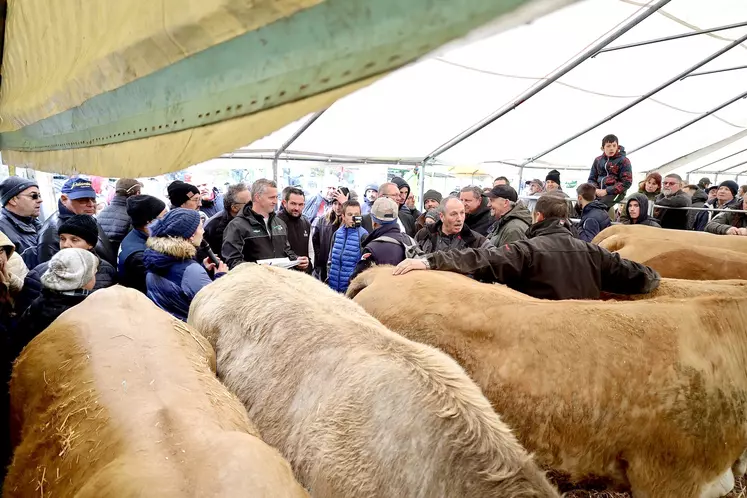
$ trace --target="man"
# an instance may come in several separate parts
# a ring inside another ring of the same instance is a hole
[[[460,199],[464,206],[466,213],[466,217],[465,222],[468,227],[481,235],[486,236],[495,219],[490,213],[490,204],[487,198],[479,187],[464,187],[460,193]]]
[[[486,194],[489,200],[496,221],[493,225],[488,235],[491,244],[497,247],[509,243],[526,239],[526,233],[532,222],[532,216],[528,209],[518,198],[518,194],[512,187],[505,185],[498,185]]]
[[[623,199],[632,182],[632,166],[623,147],[619,145],[616,135],[611,134],[605,136],[602,141],[602,155],[594,159],[587,182],[596,188],[595,195],[609,209],[618,201]]]
[[[391,183],[395,184],[399,192],[399,196],[397,200],[399,207],[399,220],[404,228],[404,232],[411,236],[411,237],[415,235],[415,221],[416,217],[413,216],[410,209],[406,205],[406,199],[410,196],[411,190],[409,184],[402,178],[396,176],[392,178]]]
[[[424,212],[419,215],[416,221],[416,235],[426,224],[426,219],[428,212],[438,208],[442,200],[442,196],[437,190],[430,189],[423,194],[424,202]]]
[[[97,217],[97,221],[109,238],[115,253],[118,253],[119,247],[121,242],[130,230],[131,226],[131,220],[127,213],[127,198],[137,195],[140,195],[142,186],[140,182],[134,179],[123,178],[117,181],[115,187],[115,195],[112,199],[111,203],[105,208],[101,212]]]
[[[507,177],[503,176],[499,176],[494,180],[493,187],[495,187],[501,185],[506,186],[510,186],[510,183]]]
[[[311,232],[311,224],[304,218],[302,214],[305,202],[305,196],[303,190],[293,187],[289,187],[284,190],[282,205],[283,210],[278,214],[278,218],[284,222],[287,228],[287,237],[291,250],[300,258],[306,258],[296,268],[299,270],[311,273],[313,269],[309,259],[309,240]]]
[[[378,194],[378,198],[384,197],[393,200],[400,206],[399,201],[401,197],[399,187],[394,183],[388,182],[379,186]],[[370,235],[374,230],[372,217],[371,217],[370,213],[367,215],[362,215],[362,226]],[[402,232],[406,233],[406,227],[403,221],[403,213],[402,209],[399,209],[398,214],[397,224]],[[408,212],[406,216],[410,216]]]
[[[371,184],[366,187],[364,194],[364,201],[361,206],[363,215],[369,214],[373,204],[378,196],[378,188],[376,184]]]
[[[741,200],[736,197],[738,192],[738,184],[731,180],[726,180],[718,186],[715,199],[707,201],[702,206],[711,209],[715,208],[720,209],[738,209],[741,204]],[[704,231],[709,223],[709,219],[721,214],[721,212],[695,211],[697,213],[692,228],[697,231]],[[708,214],[713,213],[712,217]]]
[[[89,180],[79,177],[73,177],[66,181],[61,190],[61,194],[58,204],[58,211],[51,215],[40,229],[37,246],[38,263],[42,263],[50,260],[52,256],[60,250],[60,244],[58,232],[59,226],[76,214],[85,214],[93,216],[96,214],[96,194]],[[97,255],[114,266],[117,264],[117,257],[106,234],[97,222],[99,230],[99,239],[95,249]]]
[[[747,236],[747,214],[730,211],[724,211],[713,218],[706,226],[705,231],[711,233],[721,235],[730,235]],[[734,206],[734,210],[747,210],[747,197],[744,197],[740,203]]]
[[[227,226],[238,214],[250,200],[251,194],[244,182],[228,186],[225,196],[222,197],[223,205],[223,209],[208,220],[205,224],[204,240],[206,240],[212,250],[220,259],[225,260],[222,254],[223,236],[224,232]]]
[[[691,207],[706,207],[706,203],[708,200],[708,193],[697,185],[691,184],[683,187],[683,189],[691,199]],[[694,230],[699,212],[699,211],[692,210],[688,212],[688,217],[687,230]]]
[[[183,208],[193,210],[199,210],[202,203],[200,191],[196,186],[179,180],[175,180],[167,186],[167,194],[171,205],[170,209]]]
[[[698,185],[700,188],[707,191],[712,184],[711,180],[706,177],[704,177],[699,180]]]
[[[530,181],[530,195],[535,196],[536,196],[540,194],[544,191],[544,186],[543,182],[539,179],[534,179]]]
[[[545,192],[557,192],[561,193],[567,197],[567,195],[562,190],[560,176],[560,171],[553,169],[546,175],[545,186]]]
[[[466,274],[474,273],[483,281],[503,283],[515,290],[536,298],[560,300],[565,299],[599,299],[601,291],[622,294],[637,294],[648,293],[659,287],[660,277],[655,270],[635,262],[623,259],[619,255],[573,237],[566,219],[567,209],[565,200],[557,196],[545,195],[538,199],[533,217],[534,223],[528,233],[529,239],[505,245],[499,248],[482,248],[440,252],[427,255],[425,259],[406,259],[395,268],[394,274],[399,275],[415,270],[443,270]]]
[[[199,210],[205,214],[207,218],[211,218],[224,210],[224,201],[219,189],[215,187],[210,177],[201,173],[191,177],[191,183],[198,188],[200,196],[200,205]]]
[[[684,193],[681,188],[682,180],[679,175],[673,173],[666,176],[663,180],[661,193],[655,198],[655,204],[673,208],[691,207],[691,198]],[[659,220],[662,228],[685,230],[687,229],[688,215],[688,210],[680,209],[674,209],[656,208],[654,212],[655,217]]]
[[[146,295],[146,271],[143,259],[143,255],[146,248],[146,241],[150,235],[148,227],[155,219],[161,219],[167,212],[165,203],[156,197],[145,195],[135,195],[127,198],[127,213],[132,223],[132,229],[124,238],[121,243],[118,258],[117,270],[120,284],[138,290]]]
[[[242,210],[228,225],[224,233],[222,253],[230,270],[243,262],[256,262],[263,259],[283,258],[287,257],[293,260],[300,259],[300,264],[306,266],[310,263],[307,257],[297,257],[289,246],[286,224],[275,215],[275,208],[277,197],[277,186],[275,182],[267,179],[259,179],[252,184],[251,195],[251,205],[247,204]]]
[[[579,226],[579,238],[586,242],[590,242],[598,233],[611,225],[611,221],[608,212],[609,207],[598,198],[595,185],[589,183],[585,183],[577,186],[577,200],[578,204],[581,208],[581,218]]]
[[[420,230],[415,239],[424,253],[432,253],[437,251],[458,250],[466,248],[489,247],[490,243],[487,238],[469,228],[465,223],[466,215],[465,207],[461,200],[452,195],[443,200],[439,208],[439,221]]]
[[[376,264],[381,265],[397,265],[406,258],[406,247],[417,247],[417,242],[411,237],[400,231],[397,224],[399,207],[397,203],[391,199],[382,196],[374,202],[370,213],[373,221],[374,230],[364,239],[361,259],[357,264],[351,277],[351,281],[361,272]]]
[[[338,189],[339,181],[337,177],[333,175],[326,175],[322,183],[323,187],[318,194],[311,199],[306,205],[302,214],[309,222],[313,224],[317,217],[321,217],[326,213],[328,208],[336,198],[341,205],[346,201],[340,202]],[[325,192],[323,196],[321,192]]]
[[[15,247],[15,252],[21,257],[28,268],[32,269],[38,264],[37,255],[38,234],[41,228],[41,224],[38,220],[42,202],[42,198],[37,184],[34,180],[22,178],[17,176],[11,176],[0,182],[0,201],[2,208],[0,215],[0,229],[11,241]]]

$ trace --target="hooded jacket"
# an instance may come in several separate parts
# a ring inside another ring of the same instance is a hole
[[[622,210],[620,214],[620,221],[624,224],[630,224],[630,220],[627,214],[627,205],[630,200],[633,199],[633,196],[638,194],[642,195],[648,199],[649,203],[654,203],[656,198],[660,193],[660,189],[652,193],[645,190],[645,184],[639,188],[639,191],[633,194],[626,199],[625,205],[622,206]]]
[[[146,270],[146,294],[156,305],[176,318],[186,322],[191,302],[194,297],[203,287],[212,281],[204,267],[193,259],[196,253],[196,248],[189,240],[172,237],[149,237],[146,243],[147,247],[144,253],[144,262]],[[224,274],[217,273],[216,278]]]
[[[251,205],[246,205],[242,210],[226,227],[223,238],[222,253],[229,268],[233,268],[243,262],[255,262],[262,259],[283,258],[287,257],[292,260],[298,259],[296,255],[289,246],[287,228],[284,222],[276,216],[274,212],[270,213],[266,224],[263,216],[253,211]]]
[[[484,236],[486,236],[496,219],[490,214],[491,209],[489,200],[485,195],[481,195],[481,203],[475,212],[466,215],[465,224],[467,226],[472,230]]]
[[[399,206],[399,211],[398,216],[407,234],[411,236],[415,236],[415,221],[416,217],[413,216],[411,211],[404,203]],[[399,177],[392,177],[391,182],[397,185],[398,189],[406,188],[408,192],[406,198],[409,197],[411,190],[409,184],[403,179]]]
[[[332,247],[329,259],[328,284],[333,290],[343,293],[347,290],[355,267],[361,256],[362,248],[362,242],[369,233],[361,227],[353,227],[341,226],[335,233],[333,238]]]
[[[111,203],[98,214],[96,218],[98,223],[109,239],[113,252],[117,255],[121,242],[130,230],[132,226],[130,217],[127,213],[127,197],[122,195],[117,195],[112,198]]]
[[[611,221],[608,212],[607,206],[602,202],[598,200],[594,200],[588,204],[583,208],[579,226],[579,238],[586,242],[591,242],[594,237],[600,232],[611,225]]]
[[[411,239],[406,242],[414,243],[414,240],[402,232],[396,223],[388,223],[378,227],[374,230],[364,239],[363,244],[364,247],[360,258],[350,279],[351,281],[360,273],[375,264],[380,265],[396,265],[405,259],[405,250],[403,245],[406,239]],[[376,240],[384,236],[393,239],[403,244],[395,244],[390,242]]]
[[[29,217],[23,217],[16,215],[5,208],[0,211],[0,231],[8,237],[15,247],[15,252],[21,257],[28,268],[33,268],[38,264],[37,251],[38,236],[42,226],[37,218]]]
[[[660,220],[660,224],[663,228],[683,230],[687,230],[688,214],[689,210],[675,209],[657,208],[654,212],[656,218]],[[670,207],[691,207],[691,198],[681,189],[667,198],[662,192],[655,200],[655,204]]]
[[[617,152],[614,156],[609,158],[604,154],[597,157],[594,161],[589,175],[588,182],[599,189],[605,189],[608,195],[616,196],[625,194],[632,184],[632,167],[629,159],[627,159],[624,147],[620,146]]]
[[[489,247],[490,243],[487,238],[472,230],[465,223],[462,227],[461,231],[457,234],[444,234],[442,228],[444,223],[440,221],[426,226],[418,232],[415,239],[422,250],[426,253],[433,253],[439,251],[461,250],[467,248]]]
[[[511,210],[499,218],[497,220],[491,228],[488,238],[493,246],[497,247],[520,240],[527,239],[526,233],[532,223],[532,215],[522,201],[518,201],[514,205]]]
[[[371,190],[378,192],[378,186],[374,184],[370,184],[365,187],[363,198],[363,202],[361,204],[361,214],[364,215],[369,214],[372,206],[374,202],[369,202],[367,196],[367,192]]]
[[[634,200],[638,202],[640,209],[640,216],[635,220],[633,220],[628,216],[621,220],[622,224],[636,224],[650,226],[658,228],[661,228],[660,224],[653,218],[648,215],[649,205],[649,200],[647,196],[641,193],[637,193],[630,196],[625,205],[625,211],[628,212],[630,202]]]
[[[58,228],[71,217],[75,214],[66,208],[61,202],[58,202],[58,211],[52,214],[45,222],[40,230],[37,245],[37,254],[38,262],[42,263],[50,260],[52,256],[60,250]],[[108,237],[97,221],[99,236],[95,251],[99,258],[106,261],[112,265],[117,265],[117,258]]]
[[[474,274],[480,280],[505,284],[515,290],[536,298],[560,300],[565,299],[598,299],[602,291],[620,294],[637,294],[648,293],[657,288],[660,282],[660,276],[655,270],[635,262],[627,260],[598,246],[575,238],[570,230],[570,223],[567,219],[552,218],[533,225],[528,232],[529,239],[490,249],[481,248],[458,251],[437,252],[427,256],[431,269],[452,271],[464,274]]]

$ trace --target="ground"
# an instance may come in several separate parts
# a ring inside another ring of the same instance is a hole
[[[571,491],[564,495],[565,498],[631,498],[631,495],[627,493],[620,493],[601,491],[603,492],[577,491]],[[726,498],[747,498],[747,479],[743,478],[737,480],[734,490]]]

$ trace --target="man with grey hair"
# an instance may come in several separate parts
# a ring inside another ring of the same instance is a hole
[[[231,269],[243,262],[255,262],[262,259],[283,258],[287,257],[293,260],[300,259],[302,264],[308,265],[308,258],[304,257],[299,258],[291,249],[288,241],[287,228],[284,222],[275,215],[275,208],[278,194],[276,182],[266,179],[258,179],[251,187],[251,204],[245,205],[235,218],[231,220],[225,230],[223,239],[222,250],[226,263]]]
[[[472,230],[483,236],[486,236],[491,226],[495,222],[495,218],[491,214],[491,208],[490,203],[480,187],[472,186],[462,188],[459,197],[463,204],[466,212],[465,224]]]
[[[469,248],[490,247],[490,243],[487,238],[469,228],[465,222],[466,214],[464,205],[460,199],[454,196],[450,196],[442,200],[438,208],[440,220],[436,223],[427,225],[417,233],[415,239],[425,253],[432,253],[437,251],[458,250]]]
[[[655,198],[655,204],[669,208],[675,208],[690,207],[692,203],[691,198],[681,189],[682,185],[682,178],[676,174],[672,173],[665,176],[662,182],[662,186],[661,193]],[[653,215],[659,220],[662,228],[685,230],[687,229],[688,215],[688,210],[680,209],[676,209],[656,208]]]
[[[391,182],[387,182],[379,185],[378,198],[388,198],[399,204],[400,191],[397,185]],[[362,227],[367,230],[370,235],[374,230],[373,221],[370,213],[362,216]],[[406,227],[403,223],[401,217],[401,211],[399,211],[397,219],[397,225],[402,233],[406,233]]]
[[[234,219],[249,202],[251,194],[245,183],[237,183],[228,187],[227,191],[223,197],[223,209],[208,219],[204,227],[204,238],[207,242],[214,253],[222,260],[224,260],[222,253],[223,238],[224,232],[230,221]]]

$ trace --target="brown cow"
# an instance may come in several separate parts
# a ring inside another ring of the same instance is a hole
[[[385,328],[354,303],[314,279],[299,272],[245,263],[199,292],[192,303],[188,321],[216,347],[219,377],[244,403],[266,441],[279,449],[291,463],[300,482],[316,497],[342,498],[491,497],[555,497],[559,496],[474,383],[452,359],[433,348],[407,340]]]
[[[726,249],[743,253],[747,253],[747,237],[726,235],[717,235],[704,232],[664,229],[642,225],[618,225],[610,226],[598,234],[591,242],[612,251],[611,247],[622,248],[627,241],[644,240],[659,240],[691,247],[712,247],[718,249]],[[613,246],[611,239],[617,239]]]
[[[617,488],[631,488],[636,497],[687,498],[723,496],[734,486],[734,473],[745,469],[736,463],[747,446],[747,335],[747,297],[724,295],[687,299],[657,298],[635,302],[549,301],[534,299],[499,285],[482,284],[450,272],[420,271],[393,277],[391,267],[378,267],[364,273],[353,281],[347,294],[388,327],[410,339],[435,346],[450,354],[464,367],[541,464],[569,474],[572,482],[595,476],[608,478]]]
[[[659,287],[649,294],[627,295],[621,295],[609,293],[603,293],[602,299],[609,299],[629,301],[632,300],[650,300],[656,298],[669,297],[682,299],[699,297],[711,295],[716,296],[747,297],[747,280],[712,280],[714,281],[702,280],[697,281],[682,279],[662,278]]]
[[[267,497],[301,498],[309,496],[294,479],[289,464],[273,449],[261,441],[240,402],[223,387],[214,375],[215,355],[209,344],[198,334],[156,307],[141,293],[118,286],[96,292],[79,305],[64,313],[48,328],[28,344],[15,364],[11,386],[14,439],[20,441],[3,488],[4,497],[58,496],[95,497]]]

